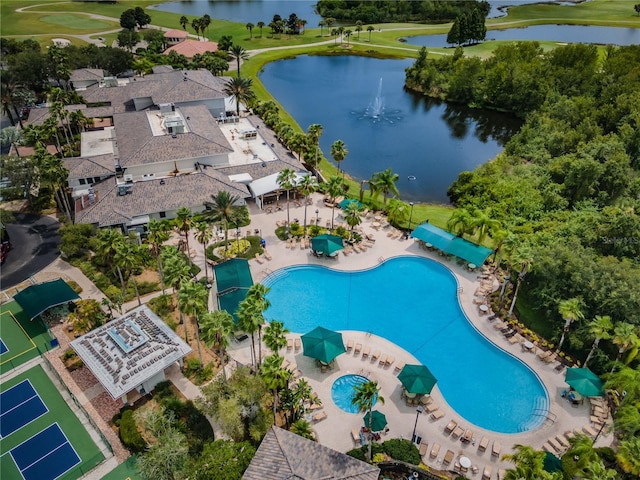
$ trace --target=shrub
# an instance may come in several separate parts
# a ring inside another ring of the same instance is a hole
[[[73,289],[75,293],[79,294],[82,293],[83,290],[81,286],[76,282],[72,280],[69,280],[65,282]]]
[[[383,443],[382,446],[385,453],[391,457],[397,460],[416,465],[420,464],[420,456],[418,448],[411,441],[402,439],[392,439]]]
[[[298,223],[292,223],[290,227],[290,231],[291,235],[296,236],[302,236],[304,233],[304,228]]]
[[[287,233],[287,229],[284,225],[283,227],[277,227],[275,231],[275,233],[279,240],[285,241],[288,237]]]
[[[137,453],[142,452],[146,449],[147,445],[144,439],[138,430],[133,414],[133,410],[125,410],[120,418],[119,433],[120,438],[125,446],[133,453]]]
[[[366,458],[368,451],[368,445],[362,445],[364,446],[348,451],[346,454],[353,457],[366,462]],[[372,458],[379,454],[383,453],[383,446],[373,441],[372,446]]]

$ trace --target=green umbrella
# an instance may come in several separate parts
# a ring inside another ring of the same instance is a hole
[[[322,327],[316,327],[315,329],[301,337],[303,345],[303,354],[321,361],[325,363],[329,363],[336,357],[346,351],[343,341],[341,333],[326,329]]]
[[[587,368],[570,368],[566,370],[565,379],[566,383],[583,396],[604,396],[603,383],[597,375]]]
[[[321,252],[327,255],[330,255],[344,248],[343,243],[342,237],[334,235],[327,234],[323,234],[315,237],[311,239],[312,249],[317,252]]]
[[[375,410],[370,413],[367,412],[364,417],[365,428],[371,428],[371,431],[376,432],[382,431],[387,425],[387,420],[385,415],[379,411]],[[372,417],[371,424],[370,423],[370,416]]]
[[[547,472],[551,473],[558,472],[563,472],[562,462],[559,458],[549,452],[545,452],[545,457],[543,461],[543,469]]]
[[[344,210],[346,210],[350,204],[355,204],[359,210],[363,208],[363,204],[357,200],[351,199],[345,199],[339,203],[340,208]]]
[[[436,383],[437,380],[426,366],[422,365],[405,365],[401,372],[399,373],[398,378],[409,393],[420,394],[429,394]]]

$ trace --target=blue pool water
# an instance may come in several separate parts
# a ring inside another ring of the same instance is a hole
[[[369,380],[365,377],[360,375],[350,374],[339,377],[334,382],[331,389],[332,400],[339,408],[346,412],[355,414],[359,413],[357,406],[353,405],[352,401],[355,394],[355,385],[361,385]],[[373,403],[375,406],[377,399]]]
[[[533,429],[541,424],[548,409],[548,395],[540,380],[528,366],[488,341],[468,320],[459,306],[456,279],[446,267],[428,259],[407,256],[391,259],[372,269],[355,272],[340,272],[323,267],[306,265],[286,268],[273,273],[262,282],[271,289],[268,296],[272,306],[265,312],[266,319],[283,321],[292,332],[305,333],[320,325],[330,329],[366,331],[381,336],[405,349],[430,368],[438,380],[437,386],[450,406],[468,421],[483,428],[504,433],[515,433]],[[388,396],[393,392],[381,392]]]

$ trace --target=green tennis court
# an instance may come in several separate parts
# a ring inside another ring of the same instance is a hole
[[[0,373],[5,373],[49,350],[52,338],[46,326],[39,317],[33,320],[29,320],[28,316],[15,301],[0,307],[0,337],[5,347],[0,350]]]
[[[61,464],[58,480],[74,480],[85,474],[101,462],[105,458],[78,418],[65,401],[40,365],[2,383],[0,391],[7,392],[13,387],[20,388],[26,379],[35,392],[35,396],[46,406],[46,412],[24,424],[18,425],[16,429],[7,430],[7,436],[0,439],[0,478],[13,479],[27,478],[25,472],[33,472],[32,465],[41,464],[40,469],[36,476],[31,475],[30,478],[42,478],[50,470]],[[57,431],[70,455],[78,455],[65,465],[64,458],[53,461],[56,455],[60,456],[60,449],[47,441],[50,437],[46,432]],[[38,453],[24,452],[24,445],[33,445],[38,448]],[[26,457],[29,468],[17,466]]]

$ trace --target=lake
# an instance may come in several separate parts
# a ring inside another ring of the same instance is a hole
[[[564,43],[590,43],[599,44],[632,45],[640,43],[640,29],[593,26],[571,25],[539,25],[521,28],[511,28],[503,30],[487,30],[486,40],[510,40],[514,41],[525,40],[543,40]],[[407,43],[434,48],[452,46],[446,43],[446,33],[436,35],[423,35],[406,37]]]
[[[368,180],[373,173],[389,168],[400,175],[397,185],[404,200],[448,204],[447,189],[462,171],[471,170],[493,158],[502,150],[504,143],[520,128],[520,122],[510,115],[445,104],[404,90],[405,68],[413,63],[413,59],[399,60],[384,60],[353,56],[300,56],[294,59],[281,60],[267,64],[259,76],[268,90],[296,120],[305,131],[310,124],[318,123],[324,126],[320,146],[330,160],[330,146],[337,139],[343,140],[349,152],[340,167],[357,180]]]

